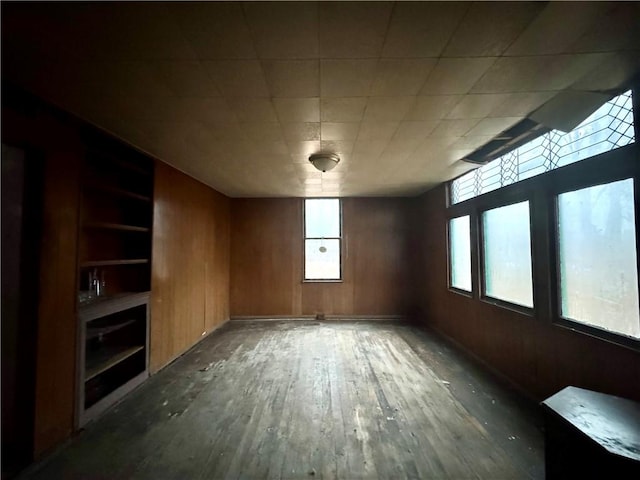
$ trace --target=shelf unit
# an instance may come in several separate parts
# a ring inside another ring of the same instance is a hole
[[[92,147],[87,154],[82,178],[80,219],[81,223],[78,258],[78,386],[76,424],[80,427],[95,418],[148,377],[149,337],[149,305],[153,188],[153,161],[142,155],[123,148],[102,138],[93,137],[90,142]],[[94,277],[101,285],[100,296],[96,295],[95,286],[90,284]]]

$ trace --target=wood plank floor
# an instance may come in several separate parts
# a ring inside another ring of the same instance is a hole
[[[398,322],[232,321],[202,341],[195,348],[149,380],[53,456],[23,474],[24,479],[92,479],[335,478],[443,478],[460,479],[543,478],[543,441],[538,410],[431,332]]]

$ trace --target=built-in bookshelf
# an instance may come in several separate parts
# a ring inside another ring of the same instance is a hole
[[[101,413],[148,377],[149,342],[148,338],[153,182],[153,161],[144,156],[106,142],[95,142],[96,146],[87,152],[82,179],[80,219],[81,223],[78,258],[78,309],[79,329],[77,422],[80,427]]]

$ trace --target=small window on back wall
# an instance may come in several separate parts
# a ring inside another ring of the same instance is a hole
[[[450,286],[454,288],[466,291],[471,292],[472,288],[471,273],[471,254],[470,231],[470,218],[468,215],[462,217],[454,218],[449,221],[449,234]]]
[[[304,279],[310,281],[341,280],[341,230],[340,199],[305,199],[304,218],[305,243],[304,252]]]
[[[518,203],[485,211],[482,216],[484,272],[484,296],[531,308],[533,304],[532,268],[529,201]]]

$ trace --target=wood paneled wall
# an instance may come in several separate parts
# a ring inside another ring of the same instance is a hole
[[[4,143],[21,147],[27,150],[27,161],[41,160],[43,171],[42,217],[40,249],[40,283],[34,299],[38,303],[36,353],[34,430],[33,448],[35,458],[67,438],[73,430],[74,416],[76,348],[76,251],[78,232],[79,171],[84,152],[77,130],[54,116],[32,105],[21,106],[14,108],[3,106],[2,116],[3,124],[2,139]]]
[[[492,367],[506,376],[536,399],[541,400],[568,385],[573,385],[635,399],[640,401],[640,353],[582,334],[559,327],[538,319],[449,291],[447,287],[446,194],[443,185],[414,200],[411,210],[414,227],[411,240],[412,250],[420,253],[422,258],[416,259],[413,284],[417,286],[415,296],[423,320],[451,338]]]
[[[154,193],[154,219],[152,257],[152,279],[150,368],[152,373],[158,370],[191,347],[203,337],[229,318],[229,199],[201,183],[165,164],[156,162]]]
[[[342,202],[343,228],[343,281],[339,283],[303,283],[303,200],[294,198],[282,199],[233,199],[231,203],[231,316],[304,316],[322,313],[329,315],[400,315],[405,313],[409,302],[409,257],[406,249],[407,235],[406,208],[408,199],[345,198]]]

